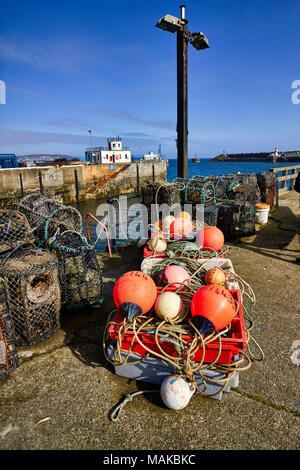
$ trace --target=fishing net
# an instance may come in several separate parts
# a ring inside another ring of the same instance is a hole
[[[232,241],[236,239],[239,230],[240,222],[240,205],[234,202],[229,201],[225,201],[218,204],[218,215],[217,226],[222,232],[226,241]]]
[[[58,234],[48,242],[49,247],[53,249],[57,256],[59,264],[59,277],[63,303],[69,306],[76,305],[101,303],[103,300],[103,288],[102,273],[98,263],[96,252],[94,248],[82,234],[74,231],[67,231]]]
[[[11,251],[2,261],[0,265],[0,275],[5,286],[7,301],[11,313],[14,326],[17,346],[22,345],[33,344],[49,337],[60,327],[60,320],[59,322],[61,302],[60,288],[58,276],[58,263],[55,255],[46,250],[23,246]]]
[[[218,206],[216,205],[211,205],[204,207],[202,205],[202,208],[197,210],[197,219],[196,228],[197,230],[201,230],[204,226],[215,226],[217,225],[218,215]]]
[[[258,199],[257,196],[257,192],[252,189],[248,189],[241,187],[235,194],[235,202],[240,205],[240,215],[239,220],[238,233],[242,235],[247,234],[251,234],[255,233],[255,229],[256,211],[255,205]]]
[[[23,198],[19,204],[19,210],[26,215],[31,227],[35,230],[36,243],[38,247],[44,246],[47,240],[52,237],[58,232],[63,232],[67,230],[74,230],[80,232],[82,231],[82,219],[81,215],[77,209],[70,206],[66,206],[52,199],[50,199],[40,194],[33,194]]]
[[[10,209],[2,209],[0,212],[0,256],[21,243],[28,242],[34,242],[34,237],[32,233],[32,230],[27,219],[25,215],[17,211]]]
[[[6,293],[5,288],[3,284],[0,279],[0,377],[9,373],[16,368],[19,364],[15,343],[15,338],[13,322],[10,313],[7,302]]]
[[[182,202],[189,203],[199,204],[206,205],[212,205],[216,202],[215,186],[213,181],[207,180],[206,178],[194,177],[190,179],[192,180],[187,181],[185,185],[184,193],[184,201]]]
[[[157,205],[166,204],[170,206],[174,204],[181,204],[181,192],[184,188],[184,184],[174,181],[176,182],[170,183],[151,183],[144,187],[142,191],[142,200],[144,205],[149,209],[151,208],[151,204],[159,204]]]

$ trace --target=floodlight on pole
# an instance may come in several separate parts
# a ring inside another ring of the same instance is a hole
[[[181,13],[180,18],[167,14],[157,22],[156,27],[172,33],[177,33],[177,140],[177,161],[178,177],[187,178],[188,166],[188,94],[187,89],[188,81],[187,77],[188,61],[188,42],[197,50],[202,50],[208,48],[209,44],[206,36],[202,33],[190,33],[187,27],[188,20],[185,17],[185,5],[180,6]]]

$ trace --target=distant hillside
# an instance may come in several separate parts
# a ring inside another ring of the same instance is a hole
[[[211,161],[224,161],[222,162],[229,161],[265,161],[269,158],[270,154],[269,152],[260,152],[256,153],[252,153],[230,154],[221,154],[217,156],[210,160]]]
[[[28,160],[45,159],[50,160],[61,159],[74,160],[72,159],[76,158],[68,155],[58,154],[30,154],[26,155],[19,155],[18,158],[21,159],[30,159]]]

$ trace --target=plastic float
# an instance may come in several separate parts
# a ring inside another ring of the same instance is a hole
[[[113,297],[115,304],[123,316],[130,321],[134,316],[146,313],[153,307],[157,295],[156,286],[152,278],[146,274],[140,271],[131,271],[122,275],[117,281],[113,290]]]

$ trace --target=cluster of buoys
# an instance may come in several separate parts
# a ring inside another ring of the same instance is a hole
[[[113,297],[115,304],[126,320],[129,323],[135,316],[153,312],[160,321],[174,324],[181,320],[186,307],[180,293],[188,290],[192,280],[190,273],[183,266],[170,262],[153,278],[149,275],[141,271],[131,271],[124,274],[117,280],[113,290]],[[236,313],[237,306],[234,297],[226,287],[226,276],[223,270],[217,267],[213,267],[205,272],[204,279],[205,285],[196,290],[190,297],[188,315],[199,333],[204,336],[213,332],[222,330],[230,324]],[[196,388],[185,378],[180,376],[167,377],[162,383],[160,391],[162,400],[166,406],[174,410],[182,409],[187,405]],[[155,225],[158,229],[150,240],[149,247],[155,251],[161,252],[166,249],[167,242],[161,235],[160,230],[165,230],[168,226],[169,233],[177,236],[179,231],[183,235],[192,229],[192,220],[189,215],[182,212],[176,218],[170,216],[160,224]],[[205,227],[200,233],[199,243],[206,248],[217,251],[221,249],[224,243],[223,233],[215,227]]]
[[[198,231],[195,229],[195,225],[190,214],[185,211],[181,211],[176,217],[172,215],[168,215],[161,220],[157,220],[152,225],[149,234],[148,249],[153,252],[158,253],[163,253],[167,252],[168,242],[181,241],[197,241],[196,246],[198,250],[202,249],[203,251],[219,253],[222,249],[225,243],[224,236],[221,230],[215,226],[206,226]]]

